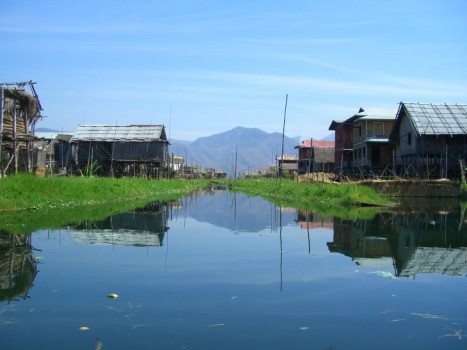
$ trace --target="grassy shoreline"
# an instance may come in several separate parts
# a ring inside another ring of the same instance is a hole
[[[118,179],[91,177],[41,177],[20,174],[8,177],[0,180],[0,212],[28,210],[44,210],[60,208],[73,208],[87,206],[124,203],[142,201],[148,202],[152,200],[162,199],[167,200],[179,198],[193,191],[206,187],[209,181],[204,180],[164,180],[150,181],[139,178],[122,178]]]
[[[284,179],[282,181],[261,179],[259,180],[235,180],[228,182],[228,187],[233,190],[241,191],[247,194],[258,195],[269,200],[273,199],[299,203],[306,206],[312,204],[318,204],[322,207],[329,207],[336,206],[340,207],[359,206],[390,206],[395,204],[389,198],[377,193],[374,189],[364,186],[348,183],[339,184],[337,183],[316,183],[312,184],[300,183]]]
[[[278,205],[313,211],[325,216],[371,218],[384,206],[395,205],[388,198],[379,194],[373,188],[349,183],[345,184],[314,184],[297,183],[290,180],[221,180],[217,181],[199,180],[150,180],[138,178],[121,178],[117,179],[93,177],[39,177],[32,175],[20,174],[0,179],[0,230],[18,233],[28,233],[39,229],[63,227],[70,223],[85,220],[100,220],[113,214],[144,206],[151,201],[166,202],[176,200],[194,191],[203,189],[213,184],[224,186],[233,191],[242,192],[251,196],[259,196]]]
[[[138,201],[147,202],[157,199],[171,200],[179,198],[193,191],[207,187],[211,182],[207,180],[149,180],[138,178],[121,178],[117,179],[93,177],[41,177],[21,174],[0,180],[0,212],[28,210],[45,210],[61,208],[72,208],[96,205],[125,203]],[[334,206],[387,206],[392,204],[388,198],[381,195],[369,187],[352,184],[336,184],[332,183],[314,184],[297,183],[290,180],[246,180],[218,181],[214,182],[236,191],[243,192],[250,195],[259,195],[267,199],[279,199],[299,203],[319,203],[321,207]]]

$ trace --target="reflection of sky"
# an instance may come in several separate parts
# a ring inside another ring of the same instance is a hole
[[[258,232],[266,228],[275,228],[279,226],[279,208],[272,204],[258,197],[250,197],[241,193],[231,193],[227,191],[216,191],[207,196],[196,197],[194,201],[184,200],[184,209],[188,215],[199,221],[209,222],[214,225],[227,228],[233,231],[241,231]],[[292,224],[296,216],[296,211],[288,211],[282,210],[282,226]]]
[[[350,257],[329,251],[327,243],[333,240],[333,231],[325,228],[306,231],[288,221],[281,229],[258,225],[257,231],[233,230],[227,225],[217,225],[212,221],[199,219],[198,213],[206,209],[195,207],[206,203],[198,199],[184,217],[181,211],[171,217],[162,247],[139,247],[119,245],[95,245],[77,244],[67,230],[35,232],[31,238],[35,256],[39,258],[38,273],[28,299],[15,302],[6,310],[0,304],[0,323],[1,349],[35,349],[57,349],[57,344],[68,349],[94,349],[96,338],[101,338],[105,349],[153,348],[170,349],[229,349],[374,349],[463,349],[465,340],[446,335],[467,328],[465,297],[467,279],[432,274],[400,279],[394,277],[392,268],[357,266]],[[13,320],[8,329],[1,325],[1,319]],[[120,297],[112,301],[105,297],[109,293],[117,293]],[[81,326],[89,326],[90,332],[79,332]]]

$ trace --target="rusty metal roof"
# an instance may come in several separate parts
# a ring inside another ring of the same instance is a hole
[[[467,134],[467,105],[449,104],[431,104],[409,103],[402,103],[409,117],[412,121],[414,126],[420,135],[463,135]]]
[[[80,125],[75,132],[72,141],[85,141],[108,142],[142,142],[163,141],[167,141],[166,139],[165,130],[163,125],[128,125],[124,126],[118,125]]]
[[[330,141],[312,140],[303,140],[301,144],[294,147],[295,148],[311,148],[312,146],[315,147],[335,147],[335,141]]]

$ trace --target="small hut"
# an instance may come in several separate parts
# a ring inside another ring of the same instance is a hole
[[[298,150],[298,173],[301,174],[312,172],[326,172],[333,171],[334,167],[334,156],[335,141],[329,141],[305,140],[299,145],[294,147]]]
[[[80,172],[84,174],[94,174],[106,176],[143,176],[153,178],[162,176],[168,165],[168,143],[164,125],[128,125],[124,126],[94,125],[79,125],[70,142],[75,144],[75,160]]]

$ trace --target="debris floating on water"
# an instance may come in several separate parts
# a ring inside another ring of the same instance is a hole
[[[83,326],[78,329],[81,331],[89,331],[90,329],[90,328],[86,326]]]
[[[369,272],[369,273],[378,275],[379,276],[392,279],[398,279],[398,277],[394,275],[390,272],[382,271],[376,271],[374,272]]]
[[[411,315],[416,316],[418,316],[427,319],[436,319],[449,320],[449,319],[442,315],[438,315],[429,313],[416,313],[412,312]]]
[[[112,293],[108,294],[107,297],[111,299],[115,299],[119,297],[118,294]]]

